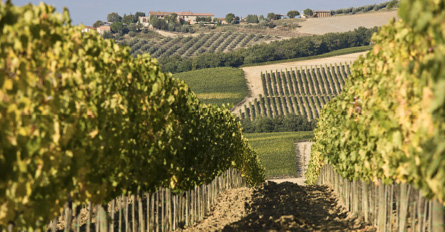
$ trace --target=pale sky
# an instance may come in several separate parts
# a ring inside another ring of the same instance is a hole
[[[116,0],[43,0],[43,2],[55,6],[57,11],[61,12],[64,6],[68,8],[72,19],[73,24],[83,24],[90,26],[97,20],[106,21],[107,15],[112,12],[116,12],[120,15],[134,13],[138,11],[144,12],[148,15],[148,11],[191,11],[195,13],[213,13],[217,17],[224,17],[228,13],[233,13],[238,16],[245,17],[249,14],[254,14],[267,16],[267,13],[272,12],[279,14],[285,14],[290,10],[296,10],[301,11],[307,8],[314,10],[332,10],[351,7],[355,7],[385,2],[390,0],[155,0],[126,0],[122,1]],[[24,5],[28,3],[39,4],[40,0],[12,0],[14,5]]]

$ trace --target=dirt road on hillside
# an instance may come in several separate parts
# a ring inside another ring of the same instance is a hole
[[[284,70],[287,68],[288,70],[298,68],[304,68],[312,66],[322,65],[322,66],[331,64],[348,63],[355,61],[360,55],[364,55],[366,52],[359,52],[361,53],[356,53],[338,56],[317,59],[300,61],[281,63],[267,65],[246,67],[242,68],[244,70],[245,74],[246,81],[249,89],[249,95],[243,100],[241,104],[237,105],[232,111],[234,113],[238,115],[240,109],[242,109],[244,105],[252,101],[260,95],[264,95],[261,78],[261,72],[267,72],[279,70]]]
[[[300,33],[311,34],[315,34],[319,35],[334,32],[344,32],[351,31],[359,27],[363,27],[370,28],[377,26],[381,26],[387,24],[391,18],[397,18],[397,11],[389,11],[387,12],[379,12],[362,14],[339,16],[330,17],[322,18],[310,18],[305,21],[300,23],[301,27],[296,30]]]
[[[368,226],[348,213],[339,203],[332,190],[325,186],[300,186],[294,183],[286,182],[278,184],[273,182],[268,182],[259,187],[250,189],[248,188],[232,189],[225,192],[217,199],[218,204],[214,208],[214,212],[201,222],[191,227],[185,229],[184,231],[375,231],[374,227]]]

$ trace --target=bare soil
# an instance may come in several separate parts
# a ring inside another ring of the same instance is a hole
[[[301,186],[295,183],[286,182],[278,183],[270,181],[257,188],[248,188],[232,189],[225,192],[220,196],[214,209],[213,213],[201,222],[191,227],[185,229],[184,231],[376,231],[373,227],[365,224],[357,218],[348,213],[339,203],[332,190],[325,186]]]
[[[322,18],[310,18],[305,21],[300,23],[300,28],[297,29],[297,32],[307,34],[315,34],[319,35],[334,32],[334,33],[351,31],[359,27],[371,28],[377,26],[381,26],[387,24],[391,18],[397,18],[397,11],[393,10],[393,11],[380,12],[370,13],[351,15],[338,16]]]

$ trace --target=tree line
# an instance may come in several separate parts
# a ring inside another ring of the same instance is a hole
[[[398,6],[399,2],[398,0],[391,0],[393,1],[389,1],[378,4],[361,6],[359,7],[353,7],[341,9],[333,10],[331,11],[331,15],[338,14],[355,14],[360,12],[365,13],[371,11],[378,11],[384,9],[388,9],[388,10]]]
[[[230,52],[225,53],[221,52],[215,53],[205,53],[195,57],[185,58],[178,55],[163,58],[159,60],[162,70],[166,72],[176,73],[181,72],[207,68],[222,67],[237,67],[248,64],[252,64],[273,61],[290,59],[318,55],[337,50],[351,47],[355,47],[369,45],[372,34],[377,31],[377,27],[369,29],[361,27],[353,31],[342,33],[330,33],[323,35],[309,36],[280,41],[275,41],[268,44],[260,44]]]
[[[304,116],[293,114],[289,114],[285,115],[277,115],[273,118],[265,116],[257,117],[253,120],[249,119],[240,119],[244,133],[256,133],[279,132],[283,132],[306,131],[310,131],[314,129],[316,125],[316,121],[309,122]]]

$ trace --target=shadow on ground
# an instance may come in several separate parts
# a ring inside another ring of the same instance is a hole
[[[371,227],[365,226],[362,222],[351,216],[338,204],[337,200],[330,189],[325,186],[300,186],[294,183],[286,182],[279,184],[272,182],[268,182],[261,187],[254,190],[251,203],[246,203],[247,216],[239,221],[225,226],[222,231],[376,231]]]

